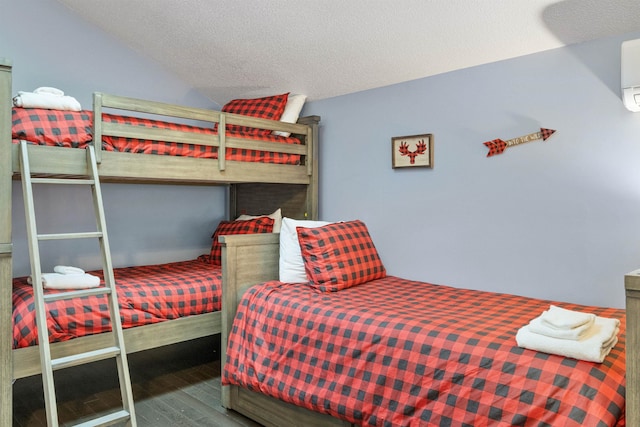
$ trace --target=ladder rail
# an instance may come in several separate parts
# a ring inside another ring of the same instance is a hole
[[[36,316],[47,422],[48,426],[57,427],[59,423],[53,371],[108,358],[115,358],[117,366],[123,409],[85,422],[80,425],[109,425],[121,421],[127,421],[127,425],[136,427],[136,421],[133,395],[118,303],[116,285],[110,251],[95,152],[93,146],[88,146],[86,153],[88,179],[41,178],[32,177],[28,157],[28,144],[24,141],[20,141],[20,162],[27,228],[27,234],[36,312]],[[58,359],[52,359],[47,324],[46,302],[82,297],[92,295],[103,295],[107,296],[114,345],[85,353],[79,353]],[[75,238],[97,238],[99,242],[104,278],[104,285],[97,288],[45,294],[42,279],[41,261],[39,250],[39,241],[48,240],[77,239]],[[42,234],[38,234],[37,230],[33,190],[33,184],[79,184],[91,186],[97,232]]]
[[[100,246],[104,269],[103,270],[105,286],[112,290],[108,296],[112,300],[109,306],[112,328],[116,342],[116,346],[121,349],[119,357],[116,357],[121,394],[124,410],[131,414],[132,423],[135,427],[134,404],[127,357],[125,348],[124,337],[122,330],[121,319],[118,308],[118,301],[110,249],[107,233],[107,228],[106,223],[101,189],[97,167],[97,162],[94,147],[90,145],[87,150],[87,162],[90,168],[90,174],[95,183],[91,186],[93,195],[94,207],[96,215],[98,232],[102,234],[99,238],[101,242]]]
[[[37,234],[34,203],[30,168],[28,158],[28,147],[26,141],[20,141],[20,163],[22,175],[22,186],[26,217],[26,223],[29,253],[31,261],[31,272],[36,310],[36,318],[38,333],[39,354],[42,365],[51,366],[51,354],[47,324],[47,320],[42,283],[42,276]],[[52,369],[42,369],[42,376],[47,422],[48,426],[58,426],[58,418],[55,388]]]

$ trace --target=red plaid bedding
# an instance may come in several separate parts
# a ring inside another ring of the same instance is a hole
[[[514,340],[517,329],[548,308],[551,302],[518,296],[468,290],[411,281],[389,276],[334,293],[317,293],[307,285],[270,282],[251,288],[242,299],[229,340],[223,383],[239,385],[318,412],[326,413],[359,425],[384,426],[605,426],[624,425],[625,389],[625,310],[561,304],[565,308],[621,319],[619,342],[601,365],[519,348]]]
[[[38,145],[47,145],[71,148],[85,148],[92,140],[92,111],[82,111],[78,112],[37,109],[12,108],[12,137],[14,141],[25,140]],[[110,151],[191,157],[208,158],[217,158],[217,147],[192,145],[188,144],[104,136],[102,143],[103,150]],[[282,164],[300,164],[300,155],[241,149],[227,149],[226,159],[232,161],[275,163]],[[126,123],[144,127],[151,127],[203,134],[216,134],[213,129],[154,120],[108,114],[103,114],[104,119],[112,123]],[[297,138],[276,136],[270,133],[264,135],[253,133],[227,132],[227,137],[238,137],[251,140],[293,144],[301,144]]]
[[[147,266],[114,269],[123,329],[208,312],[219,311],[221,307],[221,269],[208,263],[206,256],[195,260]],[[64,341],[77,337],[105,332],[111,330],[107,308],[106,296],[92,296],[46,303],[49,312],[48,321],[51,342]],[[17,348],[36,345],[38,341],[32,285],[27,284],[26,278],[16,278],[13,282],[13,347]],[[101,270],[91,273],[103,278]]]

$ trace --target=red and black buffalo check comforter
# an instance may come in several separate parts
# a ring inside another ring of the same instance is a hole
[[[601,365],[519,348],[514,340],[517,330],[548,307],[551,302],[517,296],[461,289],[411,281],[389,276],[334,293],[316,293],[306,285],[270,282],[251,288],[242,299],[229,340],[223,383],[239,385],[318,412],[326,413],[359,425],[384,426],[624,426],[625,388],[625,319],[623,310],[562,304],[566,308],[621,319],[619,342]]]
[[[221,267],[212,265],[202,257],[195,260],[155,265],[122,268],[114,269],[123,329],[208,312],[219,311],[221,307]],[[46,303],[49,314],[47,322],[50,333],[50,342],[64,341],[77,337],[111,331],[108,313],[106,296],[92,296]],[[32,285],[27,284],[26,278],[15,278],[13,284],[13,348],[27,347],[38,344],[33,291]],[[90,273],[103,277],[101,270]]]
[[[86,110],[78,112],[42,109],[12,108],[12,137],[14,142],[25,140],[37,145],[45,145],[72,148],[84,148],[93,140],[92,121],[93,112]],[[144,140],[107,136],[103,136],[102,146],[105,151],[109,151],[218,159],[217,147],[170,142]],[[285,153],[229,148],[226,152],[226,159],[232,161],[255,162],[287,164],[299,164],[301,156]],[[209,134],[214,135],[218,133],[211,128],[207,128],[140,118],[109,114],[103,114],[104,120],[113,123],[125,123],[148,128],[159,128],[191,133]],[[226,132],[228,138],[234,137],[252,140],[291,144],[300,144],[300,140],[294,137],[285,137],[252,133]]]

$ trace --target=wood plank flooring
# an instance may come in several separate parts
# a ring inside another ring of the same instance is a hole
[[[232,411],[228,411],[221,406],[220,350],[219,336],[205,338],[129,355],[130,374],[133,388],[138,427],[202,426],[223,427],[259,427],[259,425]],[[92,418],[103,412],[120,408],[121,401],[117,378],[117,372],[114,359],[62,370],[55,373],[59,418],[61,425],[74,423]],[[40,375],[17,380],[14,384],[13,411],[13,427],[47,426],[41,379]]]

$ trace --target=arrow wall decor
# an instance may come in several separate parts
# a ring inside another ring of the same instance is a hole
[[[539,132],[535,132],[530,134],[515,138],[505,141],[501,139],[495,139],[491,141],[484,142],[484,145],[488,147],[489,151],[487,157],[503,153],[506,148],[509,147],[525,143],[541,139],[544,141],[548,139],[557,130],[541,128]]]

